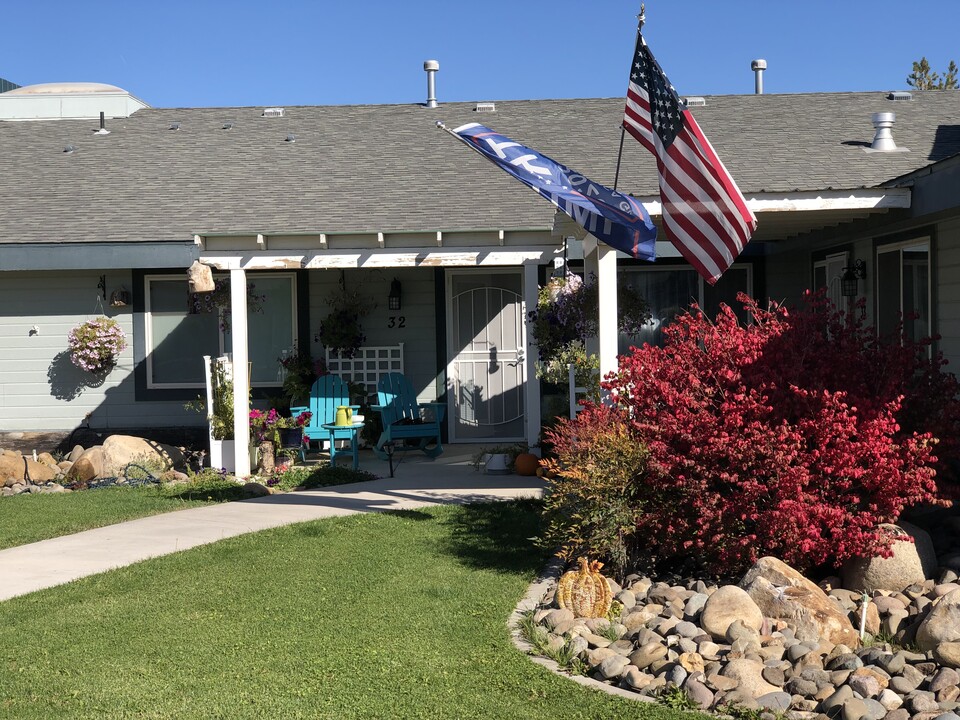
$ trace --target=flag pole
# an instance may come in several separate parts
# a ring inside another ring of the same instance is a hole
[[[618,184],[625,134],[625,128],[621,120],[621,135],[616,166],[615,177],[612,188],[615,192],[618,188]],[[643,25],[645,21],[645,3],[641,3],[640,14],[637,16],[638,20],[637,35],[641,33]]]

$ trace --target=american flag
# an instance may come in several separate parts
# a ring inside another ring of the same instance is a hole
[[[629,82],[623,127],[657,158],[663,224],[667,237],[708,283],[713,284],[734,261],[746,245],[756,227],[757,222],[735,182],[726,170],[710,143],[652,55],[639,32]]]

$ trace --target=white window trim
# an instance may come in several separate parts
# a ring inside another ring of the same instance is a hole
[[[928,254],[927,259],[928,274],[927,291],[927,298],[928,315],[925,336],[932,337],[934,332],[933,327],[934,308],[933,303],[933,289],[934,285],[933,270],[933,248],[932,237],[927,235],[899,242],[881,244],[876,247],[874,257],[875,267],[879,267],[879,255],[894,252],[900,254],[898,287],[899,309],[902,316],[903,310],[903,265],[902,250],[911,247],[921,244],[926,244]],[[882,290],[879,286],[879,276],[877,276],[877,283],[875,305],[876,325],[879,331],[879,303]]]
[[[145,345],[144,349],[146,365],[146,388],[152,390],[206,388],[205,383],[158,383],[153,381],[153,340],[150,284],[154,281],[185,281],[184,274],[152,274],[144,276],[144,337]],[[298,329],[299,322],[297,306],[298,288],[297,274],[290,272],[248,274],[246,279],[256,281],[256,277],[268,277],[272,279],[286,277],[291,279],[291,298],[292,336],[294,346],[299,342]],[[218,339],[220,355],[225,353],[225,338],[223,330],[218,330]],[[277,382],[255,382],[250,387],[277,387]],[[228,276],[221,274],[216,274],[215,278]]]

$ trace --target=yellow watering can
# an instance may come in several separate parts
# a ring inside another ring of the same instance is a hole
[[[340,426],[349,426],[353,424],[352,409],[350,406],[338,406],[335,419],[335,425]]]

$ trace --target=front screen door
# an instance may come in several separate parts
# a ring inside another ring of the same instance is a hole
[[[452,441],[515,441],[524,438],[524,390],[522,275],[518,272],[505,271],[489,272],[453,272],[448,273],[448,295],[450,311],[450,325],[448,329],[450,366],[448,373],[452,402],[450,417],[450,436]]]

